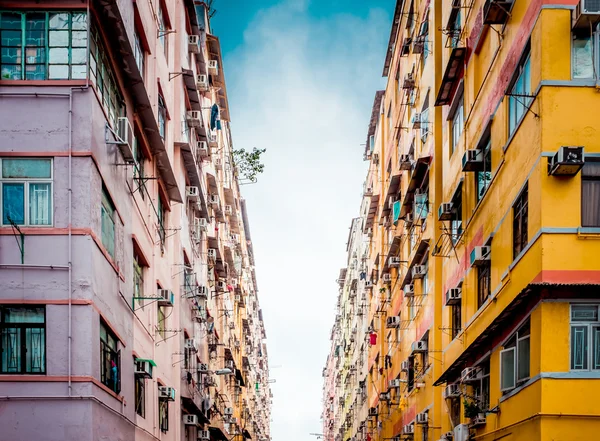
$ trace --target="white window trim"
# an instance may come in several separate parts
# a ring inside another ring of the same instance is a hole
[[[600,311],[598,311],[598,321],[572,321],[572,306],[586,306],[600,308],[600,305],[596,304],[587,304],[571,303],[569,309],[569,371],[574,372],[596,372],[600,371],[600,368],[594,369],[593,367],[593,338],[592,331],[594,327],[600,327]],[[588,343],[588,352],[587,357],[588,367],[585,369],[577,369],[571,367],[572,351],[573,350],[572,343],[572,326],[584,326],[587,328],[588,338],[587,345]]]
[[[516,366],[517,368],[516,346],[511,348],[500,350],[500,392],[506,392],[514,389],[517,383],[516,378]],[[502,387],[502,381],[504,374],[504,370],[502,360],[503,362],[503,354],[513,351],[514,367],[512,371],[513,377],[513,386],[509,387]]]
[[[17,224],[20,226],[38,228],[49,228],[54,226],[54,185],[54,173],[53,158],[43,157],[0,157],[0,227],[8,227],[11,225],[3,223],[4,216],[3,207],[4,209],[3,194],[3,183],[9,183],[24,184],[24,224]],[[2,161],[5,159],[42,159],[50,161],[50,178],[2,178]],[[30,224],[30,218],[29,195],[29,184],[38,184],[36,183],[50,184],[50,196],[49,194],[50,203],[49,212],[51,220],[50,224]]]

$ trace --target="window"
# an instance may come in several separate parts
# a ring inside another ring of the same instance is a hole
[[[513,258],[516,258],[520,254],[527,244],[528,238],[527,230],[528,228],[528,186],[527,183],[513,206]]]
[[[571,305],[570,317],[571,325],[571,370],[600,370],[600,325],[598,305]]]
[[[169,408],[167,400],[159,400],[159,423],[161,432],[166,433],[169,429]]]
[[[427,10],[425,14],[425,20],[422,22],[418,38],[423,42],[423,56],[422,54],[423,66],[424,66],[427,60],[429,53],[429,43],[430,45],[429,38],[429,10]]]
[[[407,375],[407,387],[409,393],[414,388],[415,378],[415,357],[413,356],[409,356],[408,359],[409,365]]]
[[[1,158],[0,180],[2,208],[2,225],[9,225],[13,223],[19,225],[42,226],[48,226],[52,224],[53,199],[52,186],[53,174],[52,159]]]
[[[391,137],[392,135],[392,127],[393,129],[392,120],[392,108],[391,103],[390,103],[387,114],[388,126],[388,137]]]
[[[478,296],[477,298],[478,302],[477,304],[479,309],[491,295],[491,263],[492,262],[488,261],[481,265],[477,267],[477,292]]]
[[[85,12],[36,12],[0,12],[0,49],[2,53],[0,68],[2,79],[15,80],[80,79],[85,79],[87,71],[87,17]]]
[[[145,171],[145,161],[146,159],[144,154],[143,149],[140,143],[139,137],[135,136],[133,144],[133,155],[135,162],[133,173],[134,180],[136,188],[143,201],[146,195],[146,189],[145,182],[146,184]]]
[[[452,200],[452,207],[451,230],[451,238],[454,245],[456,245],[463,231],[462,226],[462,183],[456,191]]]
[[[115,258],[115,229],[116,211],[109,194],[103,185],[102,191],[101,210],[101,231],[102,243],[105,248],[111,257]]]
[[[166,237],[166,228],[165,224],[166,220],[166,209],[161,197],[159,194],[157,201],[157,217],[159,232],[159,236],[161,240],[161,244],[164,246],[165,241]]]
[[[476,202],[479,202],[483,197],[489,186],[491,182],[492,175],[491,170],[491,138],[488,136],[486,141],[483,141],[481,149],[483,153],[483,170],[475,172],[476,198]]]
[[[461,398],[450,398],[449,412],[449,416],[453,426],[455,427],[461,423]]]
[[[529,320],[505,343],[504,348],[500,353],[500,369],[501,391],[506,392],[518,386],[528,379],[530,375],[530,325]]]
[[[109,61],[108,53],[97,30],[93,28],[91,42],[89,62],[90,62],[90,79],[95,86],[99,95],[101,98],[103,107],[108,116],[109,123],[115,128],[118,117],[125,116],[125,105],[114,75],[111,63]]]
[[[451,305],[451,335],[452,339],[456,338],[460,332],[462,328],[462,301],[454,305]]]
[[[140,259],[138,254],[134,252],[133,267],[133,298],[136,299],[143,307],[144,289],[143,266]]]
[[[453,115],[451,119],[451,128],[450,151],[452,155],[456,149],[464,128],[464,95],[460,94],[462,95],[457,99],[459,100],[457,106],[454,111]]]
[[[582,180],[581,185],[582,189],[581,200],[581,225],[584,227],[600,227],[600,162],[594,162],[592,158],[586,158],[585,164],[582,170]]]
[[[449,27],[450,31],[449,36],[451,40],[450,44],[451,48],[456,48],[460,46],[461,30],[461,12],[459,8],[454,20]]]
[[[594,40],[598,38],[598,34],[595,32],[595,38],[591,38],[588,31],[580,34],[574,33],[572,41],[572,75],[573,79],[587,79],[594,78],[595,74],[594,63]]]
[[[45,313],[45,307],[35,307],[9,306],[0,306],[0,353],[1,359],[0,374],[45,374],[46,370]]]
[[[145,78],[145,51],[139,34],[136,30],[134,37],[134,55],[137,67],[143,79]]]
[[[429,91],[426,95],[421,112],[421,121],[420,132],[421,140],[423,144],[427,141],[429,133]]]
[[[479,364],[478,369],[477,377],[477,381],[473,383],[473,394],[477,401],[480,409],[485,410],[489,409],[490,385],[490,362],[488,358],[487,360]]]
[[[168,34],[169,32],[166,23],[163,8],[163,4],[162,0],[159,0],[158,3],[158,13],[157,11],[158,27],[159,40],[163,48],[165,57],[169,58],[168,57]]]
[[[101,360],[101,382],[106,386],[118,394],[121,390],[120,369],[120,350],[117,350],[117,343],[118,339],[116,337],[105,323],[101,321],[100,324],[100,338]]]
[[[167,120],[166,111],[166,107],[164,102],[164,98],[159,93],[158,100],[158,120],[159,132],[162,139],[165,140],[166,134],[166,118]]]
[[[157,325],[159,334],[163,340],[166,338],[166,320],[165,311],[164,307],[160,306],[159,305],[158,310]]]
[[[428,187],[423,189],[419,190],[419,192],[415,192],[414,197],[414,218],[415,222],[422,219],[426,219],[428,214],[429,205],[428,196]]]
[[[135,409],[137,414],[144,418],[145,418],[145,378],[142,376],[135,376]]]
[[[532,101],[531,92],[530,63],[530,57],[529,48],[528,48],[525,55],[517,68],[516,77],[509,94],[509,136],[513,134],[521,120],[527,111]]]

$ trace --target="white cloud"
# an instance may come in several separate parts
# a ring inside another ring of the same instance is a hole
[[[389,13],[374,8],[366,18],[340,14],[317,20],[309,18],[306,0],[291,0],[260,11],[246,29],[243,44],[225,59],[225,63],[235,148],[267,148],[264,160],[266,168],[258,184],[244,187],[256,257],[260,299],[267,330],[270,365],[282,367],[272,369],[274,399],[272,433],[274,441],[311,440],[310,432],[321,432],[322,371],[329,348],[329,331],[333,323],[337,286],[335,280],[341,267],[345,265],[345,244],[351,219],[358,214],[366,165],[361,158],[375,90],[382,86],[381,71],[386,48]]]

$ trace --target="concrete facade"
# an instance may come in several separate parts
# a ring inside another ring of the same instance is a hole
[[[10,343],[9,312],[35,306],[44,310],[44,366],[39,373],[15,367],[0,372],[0,439],[10,441],[41,440],[199,440],[207,430],[211,439],[269,440],[270,401],[266,336],[258,298],[249,225],[234,159],[222,59],[217,36],[210,34],[209,7],[205,2],[91,1],[0,2],[0,20],[4,29],[43,14],[47,21],[39,18],[40,35],[30,37],[25,27],[19,31],[53,52],[59,25],[70,32],[68,64],[73,65],[76,53],[74,13],[84,17],[85,78],[51,78],[54,55],[31,55],[17,62],[24,66],[41,56],[45,79],[16,78],[14,65],[3,64],[0,87],[0,161],[50,159],[52,172],[50,202],[27,195],[27,222],[0,225],[0,301],[4,354],[19,352]],[[117,375],[102,383],[101,324],[116,339]],[[134,360],[152,360],[152,377],[143,379],[144,393],[135,391],[141,375],[134,373]],[[46,225],[34,225],[33,212],[48,203],[51,216]],[[120,132],[116,116],[127,117],[135,140]],[[173,402],[158,397],[161,386],[174,388]],[[1,178],[8,193],[11,183],[30,185],[28,179]],[[19,201],[7,203],[9,195],[3,193],[5,211],[18,212]],[[112,229],[104,208],[107,197],[114,208]],[[2,46],[17,45],[14,35],[6,32]],[[159,289],[170,291],[173,301],[163,302]],[[196,415],[194,423],[186,422],[187,415]],[[169,416],[158,420],[166,406]]]

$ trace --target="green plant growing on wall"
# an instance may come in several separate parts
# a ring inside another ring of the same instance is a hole
[[[257,176],[264,171],[264,165],[261,161],[261,155],[266,152],[266,149],[259,149],[255,147],[250,152],[243,149],[234,150],[233,155],[233,160],[238,174],[238,178],[246,183],[253,183],[257,182]]]
[[[479,415],[477,414],[483,413],[483,411],[476,402],[469,401],[465,399],[463,402],[464,406],[464,414],[465,418],[467,418],[471,419],[475,418]]]

